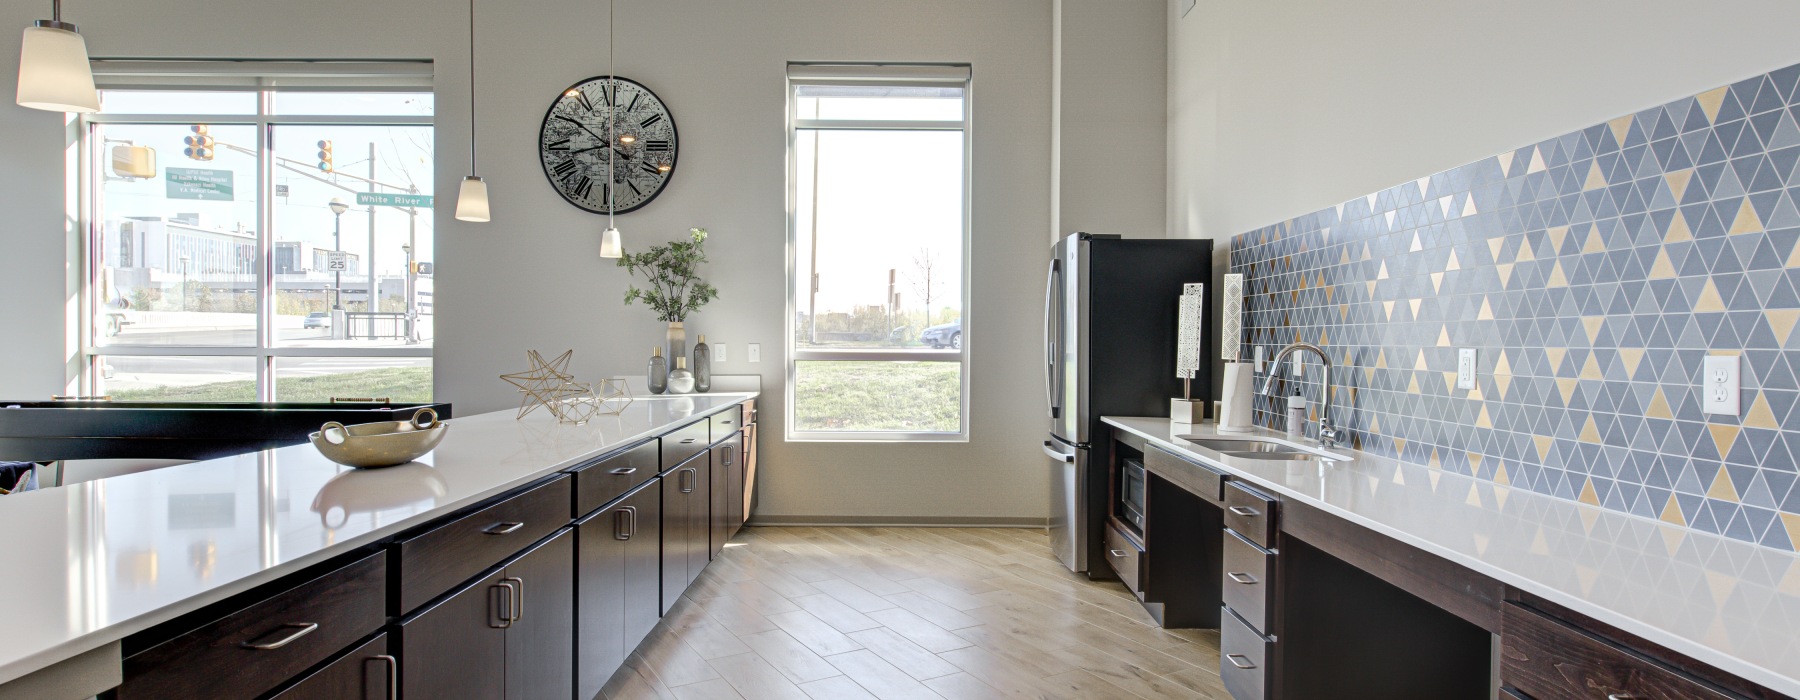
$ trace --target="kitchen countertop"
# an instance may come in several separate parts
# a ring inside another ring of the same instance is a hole
[[[1241,437],[1253,434],[1218,434],[1214,425],[1179,425],[1167,419],[1104,417],[1103,422],[1137,435],[1169,451],[1219,468],[1259,488],[1314,507],[1782,693],[1800,695],[1800,555],[1426,467],[1343,449],[1330,450],[1348,462],[1280,462],[1229,457],[1177,439],[1178,434]],[[1283,438],[1274,431],[1258,430],[1253,436]]]
[[[443,443],[413,464],[362,472],[330,463],[308,444],[192,463],[0,498],[0,533],[5,533],[0,595],[7,613],[0,644],[0,684],[111,643],[165,621],[594,458],[609,451],[756,397],[757,393],[709,393],[689,396],[638,398],[618,416],[601,415],[582,425],[561,425],[541,409],[518,421],[510,410],[452,419]]]

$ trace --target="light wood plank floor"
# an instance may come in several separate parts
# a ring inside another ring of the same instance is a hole
[[[1159,629],[1118,582],[1092,582],[1066,571],[1051,554],[1044,531],[994,528],[766,528],[746,528],[707,570],[605,688],[608,698],[721,698],[823,700],[862,698],[1229,698],[1218,677],[1217,631]]]

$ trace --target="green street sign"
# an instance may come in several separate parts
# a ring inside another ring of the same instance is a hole
[[[388,193],[379,193],[357,192],[355,201],[360,205],[429,208],[433,207],[433,197],[429,195],[423,195]]]
[[[197,169],[169,167],[165,170],[166,180],[166,198],[171,199],[201,200],[212,201],[234,201],[233,170]]]

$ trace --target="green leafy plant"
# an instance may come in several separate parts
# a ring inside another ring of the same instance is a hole
[[[698,266],[706,261],[703,245],[709,233],[704,228],[691,228],[688,241],[679,240],[663,245],[656,245],[641,253],[623,253],[616,263],[634,275],[643,275],[648,287],[642,290],[633,284],[624,295],[626,306],[640,300],[657,313],[659,320],[670,322],[683,322],[687,316],[718,297],[718,290],[698,277]]]

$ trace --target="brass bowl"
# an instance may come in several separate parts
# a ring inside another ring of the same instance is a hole
[[[434,409],[421,407],[409,421],[388,421],[345,426],[334,421],[324,424],[319,432],[309,434],[310,441],[327,459],[342,465],[359,468],[376,468],[397,466],[408,463],[429,452],[441,442],[449,427],[439,420]]]

